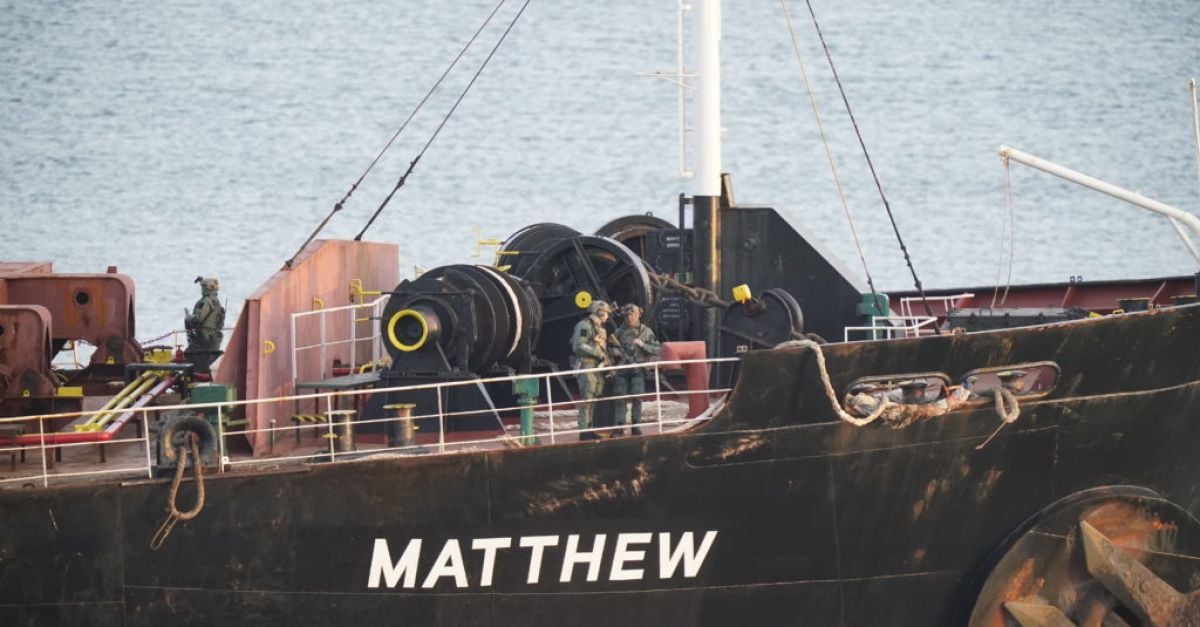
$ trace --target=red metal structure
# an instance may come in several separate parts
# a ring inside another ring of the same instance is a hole
[[[134,284],[130,277],[112,271],[104,274],[63,274],[44,272],[18,272],[0,275],[0,304],[23,305],[39,305],[49,312],[53,333],[52,340],[54,353],[59,350],[70,340],[83,340],[95,346],[96,350],[91,359],[91,365],[135,363],[143,359],[143,351],[135,339]]]
[[[236,385],[240,398],[262,398],[293,394],[292,339],[289,335],[292,314],[354,303],[352,281],[373,291],[389,290],[399,282],[399,254],[397,245],[344,240],[314,240],[298,255],[291,266],[280,270],[267,280],[247,299],[214,377],[218,382]],[[296,410],[293,403],[249,406],[246,411],[250,429],[265,429],[273,422],[283,425]],[[325,356],[330,365],[335,361],[350,363],[349,328],[345,325],[329,325],[324,338],[331,348]],[[320,330],[313,325],[297,329],[295,342],[303,347],[321,342]],[[367,338],[375,334],[375,320],[361,322],[358,338]],[[257,450],[259,433],[249,433],[246,437]],[[363,363],[367,353],[363,352],[354,363]]]
[[[37,305],[0,305],[0,403],[7,405],[11,399],[54,397],[57,386],[51,369],[52,345],[50,312],[44,307]]]
[[[1100,281],[1077,280],[1072,282],[989,287],[926,290],[928,305],[933,315],[944,321],[948,307],[953,310],[967,308],[1076,308],[1104,315],[1111,314],[1122,308],[1122,301],[1144,300],[1145,309],[1177,304],[1178,299],[1196,297],[1196,277],[1184,276],[1138,280]],[[901,299],[909,299],[912,313],[925,315],[925,307],[915,292],[891,293],[893,310],[899,309]],[[959,297],[947,300],[951,296]]]

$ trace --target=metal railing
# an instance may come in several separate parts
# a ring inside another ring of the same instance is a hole
[[[923,307],[925,302],[939,304],[948,315],[955,303],[963,299],[975,297],[973,293],[966,292],[958,294],[939,296],[917,297],[905,297],[900,299],[900,316],[872,316],[870,325],[844,327],[843,341],[848,342],[857,339],[875,340],[886,339],[895,339],[899,337],[916,337],[930,334],[937,323],[937,316],[921,315],[914,313],[914,305],[921,302]]]
[[[913,318],[920,317],[913,313],[913,307],[915,303],[921,303],[926,302],[943,304],[943,310],[949,313],[955,302],[963,299],[975,297],[974,293],[965,292],[959,294],[951,295],[922,297],[918,296],[901,298],[900,311],[900,317],[905,318]]]
[[[359,333],[359,324],[372,323],[380,318],[388,297],[384,296],[373,301],[292,314],[290,322],[290,337],[292,349],[292,380],[294,384],[300,380],[299,366],[302,352],[319,352],[318,371],[311,376],[315,379],[326,379],[329,373],[331,356],[336,347],[346,346],[349,362],[348,367],[352,372],[365,362],[358,360],[359,346],[364,342],[370,342],[369,358],[365,363],[379,364],[384,356],[381,334],[377,333],[374,325],[365,333]],[[314,318],[316,319],[318,339],[316,343],[307,345],[297,345],[297,327]],[[337,325],[346,325],[344,334],[337,329]],[[302,363],[312,363],[310,359]]]
[[[155,345],[164,340],[170,340],[170,346],[177,348],[184,348],[187,344],[187,329],[174,329],[150,339],[138,342],[143,348]],[[221,329],[222,333],[228,336],[236,329],[232,326],[226,326]]]
[[[222,403],[164,405],[133,409],[141,426],[141,436],[101,438],[91,441],[56,442],[47,425],[89,417],[99,412],[79,412],[0,419],[0,427],[13,424],[35,425],[36,432],[17,436],[0,436],[0,460],[0,489],[13,484],[44,487],[60,480],[125,476],[155,477],[153,428],[159,414],[210,409],[217,414],[218,473],[241,467],[302,463],[350,461],[385,454],[405,456],[450,454],[503,446],[533,446],[573,440],[586,433],[604,434],[633,425],[583,428],[562,420],[575,421],[581,401],[570,398],[556,399],[556,379],[573,378],[583,372],[616,373],[633,368],[644,368],[655,386],[641,395],[606,396],[593,402],[640,398],[650,404],[652,420],[645,420],[637,426],[662,432],[709,418],[713,410],[692,418],[686,417],[687,397],[703,394],[710,402],[727,394],[731,388],[664,389],[664,370],[677,370],[687,365],[735,362],[737,357],[653,362],[611,367],[373,389],[318,393]],[[437,396],[436,407],[421,408],[426,413],[351,421],[355,432],[370,425],[396,424],[408,420],[437,421],[437,437],[397,446],[389,443],[388,427],[383,427],[383,443],[351,452],[338,449],[337,440],[346,436],[334,418],[342,403],[372,394],[415,392],[428,390]],[[490,407],[484,410],[447,411],[443,399],[455,388],[511,383],[538,378],[541,392],[535,404]],[[226,418],[241,407],[281,402],[296,407],[310,402],[321,409],[327,421],[315,424],[296,424],[226,431]],[[49,456],[90,446],[111,447],[140,447],[143,454],[114,458],[105,464],[72,462],[78,471],[62,465],[53,469]],[[487,437],[468,439],[448,438],[447,420],[478,415],[495,415],[498,427]],[[226,435],[263,436],[272,454],[259,457],[234,458],[227,449]],[[509,419],[528,407],[533,413],[533,432],[523,434],[501,421],[501,415]],[[39,456],[40,464],[33,473],[16,471],[16,456],[32,453]],[[306,431],[321,432],[328,443],[315,448],[301,443]],[[283,434],[294,436],[295,443],[279,455],[272,453]]]
[[[862,332],[865,336],[857,339],[877,340],[882,339],[895,339],[899,337],[916,337],[922,335],[924,330],[932,328],[937,322],[937,317],[921,316],[872,316],[872,324],[868,326],[853,326],[845,327],[843,341],[849,342],[853,340],[852,336]]]

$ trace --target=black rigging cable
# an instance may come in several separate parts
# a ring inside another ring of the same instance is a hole
[[[814,117],[815,122],[824,147],[834,184],[845,214],[855,247],[861,262],[866,280],[871,293],[876,293],[876,289],[859,239],[857,230],[844,192],[832,150],[822,122],[818,106],[810,84],[806,67],[801,53],[797,36],[786,0],[779,0],[781,5],[797,62]]]
[[[530,0],[526,0],[523,4],[463,90],[416,157],[412,160],[408,168],[398,180],[395,186],[372,215],[363,228],[355,237],[355,241],[361,241],[363,236],[390,201],[394,195],[405,183],[407,178],[412,172],[417,164],[444,127],[488,64],[505,40],[518,21],[529,4]]]
[[[806,0],[806,4],[811,16],[812,20],[846,109],[867,163],[901,249],[905,260],[914,280],[915,285],[926,313],[929,317],[934,317],[923,289],[922,284],[917,275],[906,246],[903,241],[893,214],[871,159],[842,84],[835,67],[827,44],[821,30],[810,0]],[[940,335],[940,330],[934,325],[934,332]]]
[[[296,257],[319,233],[336,213],[343,209],[344,204],[356,190],[368,174],[380,160],[457,64],[487,26],[507,0],[499,0],[485,20],[461,49],[453,60],[436,81],[430,88],[378,154],[340,200],[336,202],[331,211],[303,243],[292,257],[285,262],[285,267],[291,267]]]

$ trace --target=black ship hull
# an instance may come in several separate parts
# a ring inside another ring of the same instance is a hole
[[[825,394],[812,351],[789,347],[746,354],[731,398],[711,420],[692,429],[659,436],[425,457],[311,465],[272,473],[209,476],[205,507],[198,519],[178,524],[158,552],[148,545],[162,519],[169,480],[0,491],[0,625],[627,625],[963,625],[987,588],[983,582],[1022,530],[1083,499],[1111,497],[1171,506],[1193,518],[1200,514],[1200,307],[1191,306],[1044,327],[825,347],[830,380],[839,392],[863,376],[944,371],[952,381],[975,369],[1053,361],[1061,375],[1049,393],[1022,402],[1020,416],[986,443],[1001,421],[989,404],[978,404],[896,430],[879,424],[860,428],[838,420]],[[1176,551],[1195,556],[1197,538],[1181,533]],[[179,499],[191,503],[190,482]]]

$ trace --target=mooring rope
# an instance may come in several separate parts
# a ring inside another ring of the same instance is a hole
[[[323,229],[334,215],[343,209],[344,205],[369,173],[377,164],[442,83],[483,31],[491,22],[493,18],[507,0],[500,0],[485,20],[460,50],[453,60],[429,89],[388,141],[340,200],[335,203],[331,211],[320,223],[299,248],[294,255],[285,262],[285,267],[291,267],[296,257]]]
[[[827,370],[825,359],[819,344],[811,339],[795,339],[779,344],[777,348],[787,348],[796,347],[809,349],[815,356],[820,377],[826,397],[836,416],[843,421],[858,427],[866,426],[880,418],[887,409],[895,404],[887,398],[882,398],[878,406],[867,416],[860,418],[845,411],[838,400]]]
[[[167,502],[169,514],[153,537],[149,547],[153,550],[159,550],[177,522],[191,520],[198,516],[205,504],[205,486],[203,478],[203,470],[197,440],[194,434],[189,434],[194,473],[197,487],[196,503],[190,511],[180,512],[177,506],[178,491],[186,469],[189,452],[188,448],[181,445],[176,448],[176,470]]]
[[[983,392],[982,394],[992,393],[994,400],[994,407],[997,414],[1001,419],[1001,423],[987,439],[975,448],[980,451],[996,437],[1003,427],[1013,423],[1020,416],[1020,409],[1017,399],[1009,390],[1002,387],[997,387]]]
[[[815,29],[820,41],[843,102],[875,184],[878,191],[905,260],[912,276],[927,316],[934,317],[910,256],[899,231],[898,227],[875,168],[848,100],[846,93],[835,66],[828,46],[819,25],[811,0],[805,0]],[[935,324],[933,328],[936,334],[941,335],[940,329]]]
[[[786,0],[780,0],[781,5],[789,32],[793,48],[818,131],[828,160],[836,190],[847,220],[856,250],[860,259],[869,288],[872,293],[876,292],[875,288],[848,203],[828,138],[824,128],[799,45],[796,33]]]
[[[858,417],[845,411],[838,400],[829,375],[823,353],[818,343],[808,339],[794,339],[780,344],[775,348],[805,348],[810,350],[815,356],[823,389],[833,411],[839,419],[857,427],[863,427],[876,421],[894,408],[911,407],[909,405],[892,401],[885,396],[878,399],[878,404],[864,417]],[[1016,421],[1020,414],[1020,407],[1017,399],[1011,391],[1001,386],[980,392],[981,396],[993,395],[995,413],[1001,418],[1001,423],[989,437],[975,448],[980,451],[993,440],[1002,428]],[[936,413],[919,416],[889,416],[886,421],[894,421],[893,428],[903,428],[920,419],[927,419],[937,415],[945,414],[958,409],[966,398],[967,391],[959,388],[953,388],[958,391],[948,399],[944,407],[938,406]]]
[[[1006,300],[1010,289],[1014,256],[1015,238],[1014,229],[1015,225],[1014,216],[1010,161],[1007,155],[1001,157],[1004,174],[1004,189],[1005,203],[1001,218],[1000,252],[998,270],[991,303],[992,310],[998,305],[1003,305]],[[1003,297],[998,296],[1005,264],[1005,243],[1007,239],[1008,244],[1008,272]],[[1005,234],[1007,226],[1007,238]]]
[[[355,237],[354,241],[360,241],[365,233],[371,226],[396,193],[404,184],[418,162],[438,136],[481,74],[512,30],[529,4],[530,0],[525,0],[521,7],[486,57],[452,106],[416,157],[412,160],[408,168],[398,180],[396,184],[370,218],[364,227]]]

